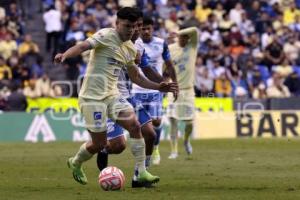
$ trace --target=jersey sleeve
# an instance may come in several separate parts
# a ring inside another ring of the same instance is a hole
[[[163,49],[162,56],[164,60],[165,61],[169,61],[171,58],[170,53],[167,42],[165,41],[163,44]]]
[[[135,60],[137,55],[137,51],[134,46],[133,44],[130,44],[128,48],[128,51],[129,53],[127,57],[125,63],[126,61],[126,65],[127,67],[136,66]]]
[[[109,40],[109,33],[108,35],[107,31],[101,30],[97,32],[87,39],[85,40],[89,42],[93,49],[94,48],[95,48],[103,46],[108,46]]]
[[[149,65],[149,58],[146,52],[145,51],[144,49],[142,56],[141,55],[141,60],[140,67],[143,68],[150,66]]]

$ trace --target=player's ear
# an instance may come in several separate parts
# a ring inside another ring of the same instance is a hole
[[[119,23],[119,19],[116,19],[116,25],[120,24]]]

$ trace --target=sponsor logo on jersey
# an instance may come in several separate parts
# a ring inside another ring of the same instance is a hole
[[[98,120],[102,119],[102,112],[94,112],[94,120]]]
[[[126,103],[126,100],[122,98],[121,99],[120,97],[119,102],[124,103]]]
[[[102,125],[102,123],[98,121],[96,123],[95,121],[95,126],[96,128],[100,128]]]

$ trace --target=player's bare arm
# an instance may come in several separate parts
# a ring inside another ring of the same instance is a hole
[[[92,47],[88,41],[83,41],[85,42],[82,42],[73,46],[63,53],[59,53],[55,56],[54,61],[56,63],[61,63],[65,61],[68,58],[74,57],[79,55],[85,51],[91,49],[92,49]]]
[[[162,92],[168,92],[177,93],[178,89],[177,83],[172,83],[162,82],[158,84],[149,80],[139,73],[137,66],[131,66],[127,68],[128,74],[131,81],[140,86],[149,89],[158,90]]]
[[[156,71],[154,70],[150,67],[145,67],[143,68],[142,69],[142,70],[146,77],[150,80],[154,82],[160,83],[160,82],[164,81],[163,77]]]
[[[195,27],[191,27],[189,28],[183,29],[178,32],[177,35],[178,36],[187,36],[188,38],[188,43],[189,43],[196,47],[198,43],[198,29]]]
[[[174,84],[175,82],[177,89],[177,91],[175,92],[173,92],[174,97],[174,101],[176,101],[178,97],[178,94],[179,90],[176,76],[176,72],[172,62],[171,60],[167,60],[169,61],[165,61],[166,68],[166,72],[170,77]]]

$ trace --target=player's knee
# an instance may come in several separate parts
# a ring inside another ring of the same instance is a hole
[[[140,133],[140,131],[141,127],[139,122],[135,120],[136,121],[131,122],[129,125],[128,131],[132,134],[136,134]]]
[[[153,126],[158,127],[161,125],[161,119],[154,119],[152,122]]]
[[[155,133],[154,129],[148,126],[144,126],[143,128],[142,126],[142,134],[144,138],[146,143],[154,143],[155,137],[156,137],[156,133]]]
[[[122,143],[117,144],[115,149],[114,150],[115,152],[113,153],[119,154],[123,152],[126,148],[126,144],[122,142]]]
[[[100,151],[106,146],[106,142],[92,142],[89,148],[90,152],[92,153],[96,153]]]

